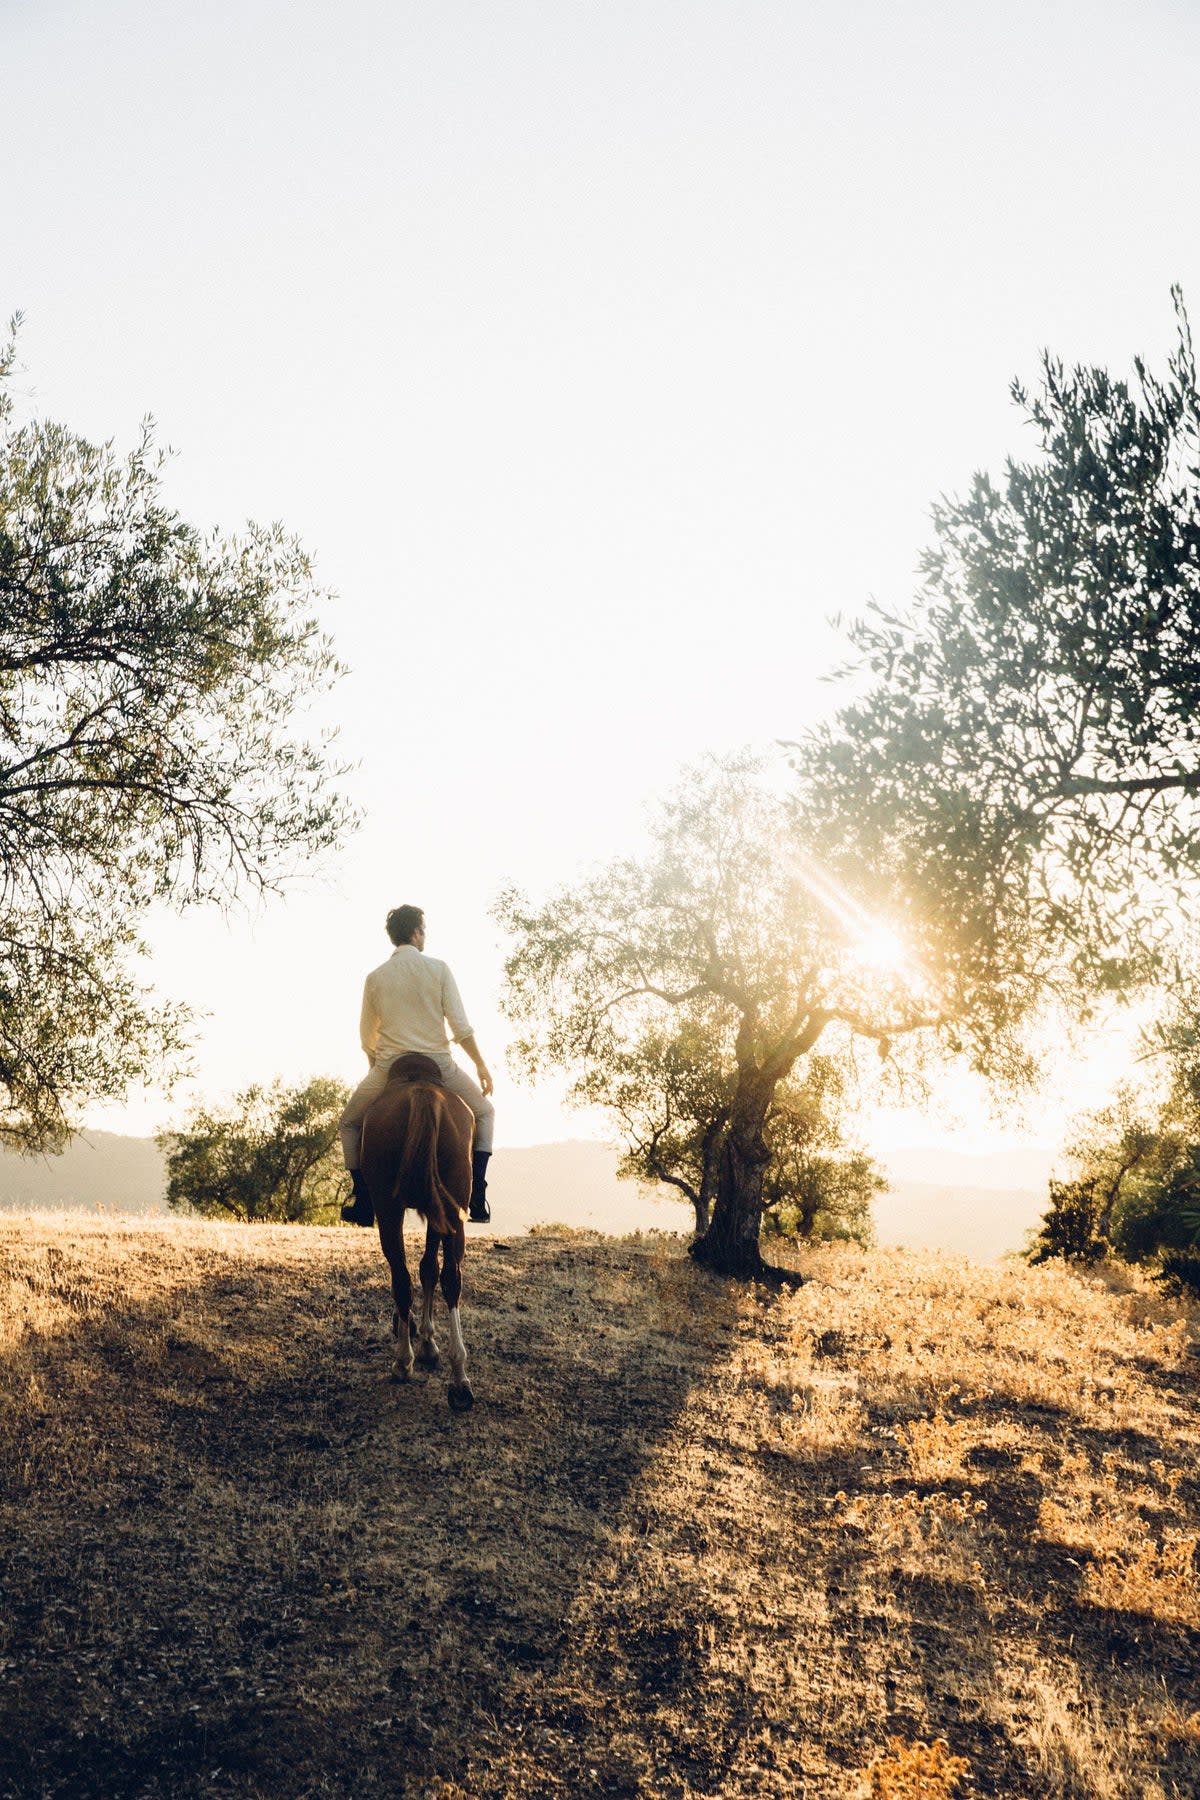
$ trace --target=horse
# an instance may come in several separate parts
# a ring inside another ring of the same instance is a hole
[[[467,1104],[444,1088],[437,1065],[427,1056],[407,1052],[393,1061],[383,1093],[368,1107],[363,1124],[361,1167],[375,1210],[382,1250],[389,1265],[395,1308],[392,1327],[395,1344],[392,1380],[410,1381],[415,1361],[422,1368],[435,1369],[440,1357],[432,1325],[433,1299],[441,1251],[441,1289],[449,1311],[449,1356],[452,1377],[446,1393],[451,1410],[466,1411],[475,1399],[466,1375],[466,1352],[458,1314],[465,1235],[463,1222],[471,1194],[474,1120]],[[411,1312],[413,1291],[404,1250],[403,1219],[406,1208],[413,1207],[426,1222],[426,1246],[419,1266],[422,1300],[414,1359]]]

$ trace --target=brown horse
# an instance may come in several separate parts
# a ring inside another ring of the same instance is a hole
[[[441,1251],[441,1287],[449,1312],[449,1355],[452,1376],[447,1395],[452,1410],[471,1408],[475,1399],[465,1373],[466,1355],[458,1312],[465,1241],[463,1220],[471,1194],[474,1119],[466,1103],[442,1087],[438,1067],[429,1057],[409,1052],[392,1062],[385,1091],[369,1106],[364,1119],[361,1164],[375,1210],[383,1252],[390,1266],[395,1307],[392,1330],[396,1340],[393,1380],[409,1381],[414,1365],[411,1310],[413,1290],[404,1252],[403,1223],[406,1208],[413,1207],[426,1222],[426,1247],[419,1266],[422,1296],[415,1360],[422,1368],[434,1369],[440,1357],[432,1326],[433,1298]]]

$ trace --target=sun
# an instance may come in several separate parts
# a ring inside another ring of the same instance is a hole
[[[814,857],[802,855],[796,859],[796,876],[801,887],[824,908],[849,939],[850,960],[860,968],[881,976],[887,975],[912,979],[915,969],[914,958],[901,936],[881,918],[869,912]]]
[[[899,936],[886,925],[872,923],[855,937],[852,947],[853,961],[874,972],[901,974],[907,969],[908,959],[905,947]]]

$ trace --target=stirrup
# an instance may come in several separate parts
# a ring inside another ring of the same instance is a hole
[[[475,1223],[486,1223],[491,1221],[490,1205],[485,1197],[479,1200],[472,1199],[468,1212],[469,1221]]]

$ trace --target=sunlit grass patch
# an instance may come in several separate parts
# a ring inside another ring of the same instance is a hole
[[[862,1792],[870,1800],[952,1800],[970,1769],[965,1758],[953,1756],[945,1739],[935,1739],[932,1744],[921,1741],[909,1744],[894,1736],[889,1741],[887,1752],[876,1756],[868,1767]]]
[[[948,1419],[940,1408],[928,1418],[912,1420],[900,1428],[899,1435],[905,1448],[909,1470],[914,1479],[921,1482],[949,1480],[963,1473],[965,1453],[972,1434],[966,1421]]]

